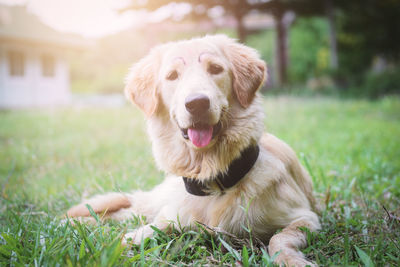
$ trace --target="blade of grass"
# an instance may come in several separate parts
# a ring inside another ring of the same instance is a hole
[[[356,250],[358,255],[363,263],[365,267],[374,267],[374,265],[372,261],[368,255],[369,254],[366,254],[363,250],[356,246],[354,246]]]

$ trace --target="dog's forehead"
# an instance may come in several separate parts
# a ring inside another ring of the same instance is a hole
[[[191,40],[193,41],[189,41],[177,43],[169,48],[165,55],[164,59],[166,62],[181,61],[186,65],[196,61],[200,62],[205,55],[218,56],[220,55],[220,51],[216,45],[210,42],[201,41],[199,40],[195,41]]]

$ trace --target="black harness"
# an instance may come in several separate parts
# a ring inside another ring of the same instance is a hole
[[[251,169],[254,165],[257,160],[259,153],[259,145],[251,145],[241,152],[241,155],[230,163],[227,172],[221,173],[204,183],[195,179],[186,177],[182,177],[185,185],[185,187],[188,193],[198,196],[206,196],[211,195],[211,189],[210,185],[214,183],[218,186],[222,194],[224,194],[225,190],[230,188],[236,185]]]

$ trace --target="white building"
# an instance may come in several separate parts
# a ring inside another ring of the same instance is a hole
[[[17,108],[47,106],[56,106],[67,104],[70,99],[70,84],[68,63],[66,58],[69,51],[79,49],[85,46],[85,41],[76,36],[60,33],[45,25],[34,15],[27,12],[25,7],[21,6],[10,6],[0,5],[0,108]]]

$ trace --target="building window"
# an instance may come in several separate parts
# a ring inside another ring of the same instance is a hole
[[[53,56],[44,54],[46,55],[42,55],[41,59],[42,67],[42,75],[46,77],[53,77],[55,73],[55,60]]]
[[[9,75],[12,76],[24,76],[25,58],[24,54],[22,52],[16,51],[9,51],[8,54]]]

